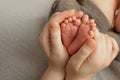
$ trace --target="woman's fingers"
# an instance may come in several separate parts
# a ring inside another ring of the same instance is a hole
[[[49,38],[49,33],[48,24],[47,24],[41,33],[39,37],[40,43],[44,50],[47,55],[48,57],[50,53]]]
[[[71,10],[67,10],[63,12],[58,12],[54,14],[53,15],[50,20],[53,21],[57,21],[55,22],[61,23],[64,19],[72,16],[75,15],[75,10],[73,9],[69,9]]]
[[[88,57],[88,56],[92,55],[91,54],[94,50],[96,46],[96,41],[92,39],[88,39],[90,40],[87,40],[76,54],[72,56],[71,60],[72,64],[74,64],[77,68],[78,70],[80,67]],[[73,63],[73,61],[74,61],[74,62]]]
[[[73,9],[70,10],[67,10],[63,12],[58,12],[54,14],[51,18],[49,22],[44,29],[41,34],[39,38],[40,40],[40,42],[42,46],[44,49],[44,50],[47,54],[48,56],[50,53],[50,47],[51,45],[53,49],[54,48],[57,50],[59,50],[55,48],[58,48],[59,45],[59,48],[64,48],[60,46],[62,46],[62,45],[60,28],[59,24],[65,19],[72,16],[75,16],[80,18],[81,16],[82,14],[83,16],[83,12],[79,11],[76,11]]]
[[[100,38],[100,33],[98,29],[96,28],[94,28],[94,39],[97,40],[98,40],[99,36]]]
[[[52,25],[50,25],[49,29],[50,39],[50,43],[51,51],[56,51],[57,54],[61,49],[63,47],[61,37],[61,32],[59,24],[55,23]]]
[[[54,34],[54,28],[58,28],[57,32],[58,30],[57,34],[59,34],[60,34],[60,30],[58,27],[60,27],[59,24],[66,18],[70,16],[74,15],[75,11],[76,10],[70,9],[72,10],[68,10],[63,12],[58,12],[53,15],[50,20],[46,25],[42,32],[41,33],[39,39],[42,46],[44,50],[48,57],[49,54],[50,56],[50,41],[53,42],[51,44],[57,43],[59,42],[57,42],[53,39],[52,38],[55,38],[53,36],[57,37],[55,36],[56,34]],[[50,39],[50,35],[48,34],[51,33],[51,40]],[[60,41],[61,40],[60,37],[60,35],[59,36]],[[50,28],[50,32],[49,31]],[[54,46],[53,44],[52,46]]]
[[[75,9],[69,9],[71,10],[67,10],[63,12],[58,12],[54,14],[53,15],[50,20],[53,21],[57,21],[55,22],[61,23],[64,19],[72,16],[76,16],[77,18],[81,18],[81,17],[84,13],[81,11],[75,11]]]

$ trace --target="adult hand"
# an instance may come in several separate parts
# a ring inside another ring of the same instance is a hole
[[[62,43],[61,35],[60,24],[65,19],[72,16],[77,16],[79,18],[81,16],[80,12],[78,12],[74,10],[69,10],[62,12],[58,12],[53,15],[50,19],[50,20],[46,25],[40,36],[40,42],[45,52],[49,59],[49,65],[42,78],[42,80],[53,80],[54,77],[54,80],[64,80],[65,76],[65,67],[67,62],[69,58],[69,56],[66,49],[65,48]]]
[[[65,48],[62,43],[61,35],[60,24],[65,19],[72,16],[75,16],[79,18],[81,16],[80,12],[78,12],[72,9],[73,10],[69,10],[62,12],[58,12],[53,15],[50,19],[50,20],[46,25],[40,36],[40,42],[45,52],[49,59],[49,63],[51,64],[48,64],[57,68],[64,68],[66,64],[69,57],[69,56]]]
[[[112,38],[104,34],[100,33],[96,29],[95,34],[95,39],[91,39],[87,41],[86,42],[82,47],[76,54],[72,56],[67,65],[66,70],[67,73],[66,80],[88,80],[95,74],[101,70],[109,65],[116,56],[118,51],[118,46],[115,40]]]

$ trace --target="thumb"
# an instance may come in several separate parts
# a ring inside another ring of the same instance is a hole
[[[118,44],[117,44],[116,40],[111,37],[113,47],[112,45],[112,55],[111,53],[112,60],[116,57],[119,51]]]
[[[74,56],[73,54],[74,63],[78,70],[80,67],[88,57],[88,56],[92,55],[91,54],[94,50],[96,46],[96,41],[92,39],[88,39],[90,40],[87,40],[79,50]]]

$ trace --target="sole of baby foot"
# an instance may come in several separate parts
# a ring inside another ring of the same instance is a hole
[[[81,23],[80,19],[78,19],[75,17],[71,17],[69,18],[64,20],[62,24],[61,22],[61,30],[62,34],[61,32],[62,38],[62,40],[65,47],[68,48],[68,47],[76,36],[78,31],[78,29]]]

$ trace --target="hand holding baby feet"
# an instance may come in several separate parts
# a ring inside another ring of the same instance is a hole
[[[49,64],[47,69],[44,74],[42,78],[42,80],[53,80],[53,78],[54,76],[54,80],[64,80],[65,76],[65,68],[67,63],[69,59],[69,56],[67,51],[62,42],[61,31],[60,26],[60,23],[63,23],[64,20],[64,23],[67,23],[67,19],[68,20],[70,24],[71,20],[73,23],[69,25],[74,25],[77,29],[76,25],[77,26],[81,23],[80,20],[75,20],[81,18],[81,12],[73,10],[67,10],[67,11],[56,13],[51,17],[49,22],[46,25],[40,36],[40,42],[49,60]],[[77,18],[75,18],[70,16],[74,16]],[[75,33],[72,34],[75,35],[76,35],[76,31]],[[64,28],[64,24],[62,24],[61,25],[63,25]],[[67,45],[71,42],[65,44],[67,44]],[[64,30],[65,29],[61,30],[64,31]],[[51,76],[52,78],[50,78]],[[72,20],[71,19],[72,17]]]
[[[75,54],[72,56],[71,57],[67,65],[66,69],[67,77],[66,75],[66,80],[90,80],[96,73],[110,65],[113,60],[117,55],[118,51],[118,46],[115,40],[109,36],[101,33],[96,29],[95,32],[94,39],[88,39]]]
[[[78,51],[77,53],[76,53],[72,56],[71,57],[67,65],[66,70],[66,75],[67,73],[66,78],[66,80],[90,80],[92,75],[90,72],[91,71],[88,71],[87,67],[90,67],[83,64],[87,61],[87,59],[91,54],[94,50],[96,46],[96,41],[93,39],[88,39],[81,47]]]
[[[75,10],[67,10],[67,11],[56,13],[51,17],[49,22],[46,25],[40,35],[40,40],[41,46],[42,46],[45,53],[48,58],[49,62],[48,67],[45,72],[44,75],[43,75],[41,80],[53,80],[54,77],[54,80],[64,80],[65,76],[65,67],[69,58],[69,56],[66,49],[65,48],[62,43],[61,38],[61,34],[60,25],[59,25],[62,21],[70,16],[74,16],[79,14],[76,14]]]

